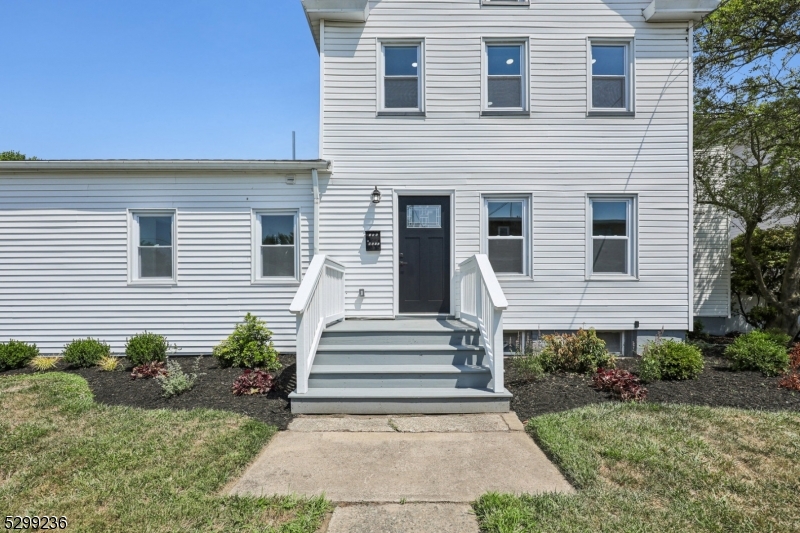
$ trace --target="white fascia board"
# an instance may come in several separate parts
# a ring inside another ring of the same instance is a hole
[[[32,161],[0,161],[0,174],[19,173],[76,172],[209,172],[215,171],[236,172],[298,172],[316,170],[329,172],[332,162],[324,160],[34,160]]]
[[[318,49],[320,45],[320,38],[318,28],[318,23],[322,20],[352,22],[366,22],[369,15],[370,8],[370,4],[369,0],[301,0],[311,31]]]
[[[719,6],[721,0],[653,0],[643,11],[643,16],[647,22],[679,22],[698,21],[712,12]]]

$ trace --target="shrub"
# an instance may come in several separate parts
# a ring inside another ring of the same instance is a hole
[[[630,401],[641,402],[646,399],[648,392],[646,388],[641,385],[640,379],[628,371],[619,369],[619,370],[612,369],[608,370],[600,369],[593,378],[593,387],[601,391],[609,392],[615,397],[624,401]]]
[[[542,362],[541,354],[542,350],[539,346],[531,342],[526,345],[524,352],[512,358],[511,363],[512,367],[525,379],[530,380],[537,379],[543,376],[545,372]]]
[[[159,361],[155,361],[153,362],[145,363],[141,365],[134,367],[130,375],[132,380],[139,379],[143,379],[154,378],[165,373],[166,373],[166,368],[164,363]]]
[[[14,340],[10,340],[6,343],[0,343],[0,371],[5,370],[20,368],[24,367],[40,354],[36,345]]]
[[[274,348],[271,341],[272,333],[266,326],[264,322],[260,320],[255,316],[247,312],[243,323],[237,324],[232,334],[213,349],[213,354],[218,360],[221,366],[226,367],[234,366],[248,368],[254,368],[259,367],[274,371],[281,367],[278,357],[278,353]]]
[[[109,356],[105,356],[98,362],[98,366],[102,371],[111,372],[115,371],[119,366],[119,360],[117,357]]]
[[[87,368],[97,365],[102,358],[110,355],[110,349],[109,345],[104,343],[99,340],[90,338],[84,339],[77,339],[65,345],[62,354],[64,361],[71,366],[81,368]]]
[[[266,372],[258,369],[254,370],[246,369],[243,374],[238,377],[234,382],[232,389],[235,396],[248,395],[265,394],[271,390],[274,385],[273,376]]]
[[[547,372],[566,372],[589,373],[594,372],[599,368],[615,368],[615,358],[607,350],[604,341],[596,336],[594,329],[586,330],[580,329],[576,334],[558,334],[544,336],[545,346],[540,356],[542,367]]]
[[[37,372],[42,372],[55,369],[60,359],[59,357],[53,357],[35,356],[30,362],[30,366]]]
[[[790,372],[780,380],[779,387],[797,391],[800,391],[800,343],[796,343],[793,347],[789,355],[789,360]]]
[[[137,334],[128,339],[126,344],[125,353],[127,358],[133,366],[139,366],[147,363],[156,362],[165,362],[169,353],[170,349],[176,350],[177,346],[170,346],[165,336],[145,331],[144,333]]]
[[[659,339],[645,346],[639,366],[639,377],[646,382],[661,380],[680,380],[693,379],[699,376],[705,366],[701,351],[693,345],[671,339],[663,340]]]
[[[155,376],[162,389],[163,396],[167,398],[181,394],[192,389],[194,386],[198,376],[197,370],[198,370],[201,357],[198,357],[195,361],[192,368],[192,373],[185,373],[179,363],[169,358],[166,364],[166,372],[160,374]]]
[[[783,338],[772,333],[755,330],[736,338],[733,343],[726,348],[725,355],[731,359],[733,370],[757,370],[768,376],[778,375],[786,371],[789,366],[789,358],[785,345],[780,342]]]

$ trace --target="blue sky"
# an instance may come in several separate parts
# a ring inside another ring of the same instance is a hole
[[[297,130],[297,158],[316,158],[318,141],[318,56],[299,0],[138,0],[134,1],[82,0],[0,0],[0,48],[3,52],[3,67],[0,71],[0,151],[15,150],[44,159],[121,158],[291,158],[291,131]]]

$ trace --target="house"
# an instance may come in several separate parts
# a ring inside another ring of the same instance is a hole
[[[302,0],[320,56],[320,158],[314,161],[41,161],[0,163],[0,337],[36,341],[44,352],[57,352],[73,336],[100,336],[120,352],[127,336],[146,329],[163,333],[187,354],[206,353],[249,311],[265,319],[274,332],[277,349],[298,353],[298,386],[291,405],[296,412],[469,412],[507,409],[510,395],[503,385],[503,349],[547,332],[594,327],[614,351],[631,354],[662,331],[666,337],[683,338],[694,319],[692,152],[692,23],[715,8],[717,0],[591,0],[580,2],[526,0]]]

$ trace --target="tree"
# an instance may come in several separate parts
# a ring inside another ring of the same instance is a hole
[[[0,152],[0,161],[19,161],[32,160],[36,160],[39,158],[33,157],[27,158],[26,155],[16,151],[11,150],[9,151]]]
[[[793,335],[797,332],[800,313],[800,3],[796,0],[729,0],[707,18],[696,32],[695,60],[697,85],[695,108],[695,187],[698,203],[717,206],[741,221],[744,231],[738,243],[741,247],[742,273],[748,272],[751,282],[748,287],[768,311],[761,318],[764,326],[778,328]],[[778,280],[771,280],[762,255],[757,254],[759,229],[788,223],[790,240],[786,254],[786,263]]]

